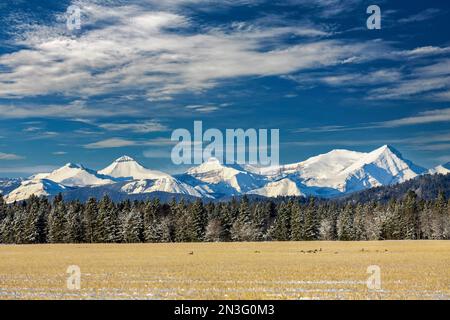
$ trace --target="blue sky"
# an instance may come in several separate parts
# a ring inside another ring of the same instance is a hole
[[[99,170],[124,153],[132,156],[148,167],[173,172],[181,170],[170,162],[171,132],[177,128],[193,129],[193,120],[202,120],[205,128],[280,128],[280,162],[285,163],[296,162],[336,148],[369,151],[385,144],[393,145],[406,157],[420,165],[429,167],[450,161],[450,4],[443,1],[288,0],[284,1],[243,0],[93,1],[15,1],[0,3],[0,176],[23,176],[52,169],[71,161]],[[66,28],[66,10],[69,5],[76,5],[82,10],[81,29],[71,31]],[[372,4],[381,6],[382,30],[368,30],[366,8]]]

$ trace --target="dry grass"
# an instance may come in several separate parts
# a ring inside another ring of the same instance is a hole
[[[450,241],[388,241],[383,242],[307,242],[160,244],[111,245],[54,245],[0,246],[0,299],[450,299]],[[368,276],[366,272],[368,265],[377,265],[381,266],[382,290],[376,292],[368,290],[365,283]],[[66,270],[69,265],[79,265],[82,273],[81,290],[73,291],[66,289]]]

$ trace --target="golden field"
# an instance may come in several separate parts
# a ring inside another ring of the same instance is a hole
[[[450,299],[450,241],[379,241],[375,242],[278,242],[256,243],[193,243],[171,244],[69,244],[55,245],[0,245],[0,299]],[[67,267],[75,264],[81,268],[81,290],[71,290],[67,288]],[[367,267],[371,265],[378,265],[381,269],[381,290],[368,290],[366,283],[368,276]]]

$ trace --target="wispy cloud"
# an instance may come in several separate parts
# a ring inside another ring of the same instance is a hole
[[[75,100],[73,102],[66,105],[61,105],[55,104],[45,105],[32,103],[30,104],[0,104],[0,119],[12,119],[35,118],[73,118],[84,117],[88,118],[93,117],[98,118],[102,118],[118,116],[132,116],[141,115],[143,111],[139,109],[123,107],[119,108],[111,106],[90,106],[85,101]],[[3,83],[1,87],[3,88]]]
[[[98,127],[102,128],[109,131],[129,131],[137,133],[163,132],[169,130],[167,126],[155,120],[150,120],[146,121],[142,121],[135,123],[104,123],[98,124]]]
[[[186,106],[186,109],[194,111],[201,113],[210,113],[216,111],[220,109],[220,107],[213,105],[190,105]]]
[[[132,146],[136,145],[136,142],[131,140],[124,139],[118,138],[112,138],[103,140],[97,142],[84,145],[84,148],[89,149],[99,149],[112,148],[116,148]]]
[[[442,109],[426,111],[422,112],[415,116],[402,118],[394,120],[379,122],[377,124],[378,127],[386,127],[390,128],[394,127],[424,124],[443,122],[450,122],[450,108],[445,108],[447,109]]]
[[[147,150],[143,152],[143,156],[146,158],[161,159],[167,159],[171,157],[171,153],[170,150],[163,150],[153,149],[151,150]]]
[[[434,8],[429,8],[427,9],[418,13],[405,18],[399,19],[398,22],[401,23],[406,23],[419,22],[431,19],[437,16],[441,11],[441,10]]]
[[[135,140],[119,138],[111,138],[84,145],[84,148],[89,149],[95,149],[118,148],[122,147],[141,146],[164,146],[173,145],[177,143],[166,138],[157,138],[146,140]]]
[[[25,159],[23,158],[25,157],[21,156],[14,154],[4,153],[0,152],[0,160],[16,160]]]
[[[150,100],[165,100],[178,93],[185,92],[199,92],[214,87],[223,80],[235,77],[281,75],[311,68],[337,65],[345,61],[351,61],[355,55],[364,60],[374,59],[378,52],[383,52],[383,43],[321,39],[327,33],[313,25],[305,29],[300,26],[286,27],[257,25],[250,28],[193,26],[190,18],[179,13],[156,11],[134,4],[113,7],[78,1],[84,15],[84,30],[77,38],[66,34],[63,24],[50,27],[37,27],[25,34],[19,43],[27,48],[0,57],[0,62],[9,72],[0,74],[0,96],[8,98],[54,94],[89,97],[109,93],[128,93],[145,88],[145,96]],[[24,108],[13,111],[17,118],[33,111]],[[320,39],[298,42],[291,39],[306,36]],[[76,113],[68,108],[61,112],[72,115]],[[42,109],[39,113],[53,114],[50,106],[45,113]],[[267,43],[277,43],[276,48],[268,48]],[[89,108],[81,108],[86,114]]]
[[[374,122],[351,126],[341,125],[320,126],[313,128],[299,128],[293,131],[299,133],[321,133],[345,131],[361,130],[383,128],[393,128],[405,126],[419,125],[426,124],[446,122],[450,122],[450,108],[443,108],[445,109],[440,109],[424,111],[412,116],[395,119],[386,121]],[[450,139],[450,135],[445,135],[445,139]],[[440,135],[441,139],[442,135]]]
[[[415,58],[423,56],[440,55],[446,54],[450,53],[450,47],[445,47],[427,46],[423,46],[425,47],[420,47],[409,50],[404,50],[393,52],[393,56],[394,55],[401,57]]]
[[[29,174],[34,174],[39,173],[50,172],[57,168],[56,166],[50,165],[40,165],[36,166],[32,166],[14,167],[0,167],[0,172],[3,173],[10,173]]]

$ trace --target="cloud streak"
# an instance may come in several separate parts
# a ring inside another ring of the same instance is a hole
[[[10,160],[8,161],[24,159],[24,157],[14,154],[12,154],[0,152],[0,160]]]

